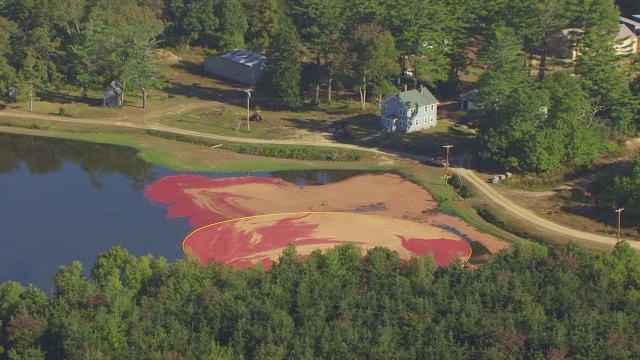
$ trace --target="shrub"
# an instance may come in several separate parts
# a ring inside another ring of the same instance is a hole
[[[462,198],[467,199],[471,198],[475,195],[473,193],[467,184],[463,182],[459,175],[453,175],[449,181],[449,184],[456,189],[457,192]]]
[[[59,111],[58,115],[61,116],[70,117],[72,116],[69,110],[64,107],[60,106],[62,107],[59,107]]]

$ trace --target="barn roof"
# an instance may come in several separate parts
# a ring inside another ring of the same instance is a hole
[[[222,58],[242,64],[251,67],[262,64],[267,59],[263,55],[257,54],[247,50],[241,49],[236,49],[222,56]]]

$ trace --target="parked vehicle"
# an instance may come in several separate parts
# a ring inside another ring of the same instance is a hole
[[[447,161],[445,158],[441,157],[430,157],[424,161],[425,164],[439,167],[443,167],[447,166]]]
[[[327,131],[331,133],[335,133],[341,130],[348,130],[348,122],[344,120],[340,120],[333,122],[327,129]]]
[[[6,90],[5,95],[6,99],[10,102],[17,102],[18,100],[18,92],[14,87],[10,87]]]
[[[253,115],[251,115],[250,119],[251,121],[260,122],[263,120],[262,116],[261,111],[255,111]]]

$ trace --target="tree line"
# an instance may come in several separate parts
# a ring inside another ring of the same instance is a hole
[[[7,0],[0,2],[0,87],[17,86],[31,99],[38,90],[69,84],[78,87],[86,97],[90,89],[99,89],[113,79],[119,79],[130,92],[146,94],[147,88],[166,86],[155,51],[160,47],[201,46],[220,54],[235,48],[245,48],[267,55],[267,67],[259,90],[291,107],[331,100],[335,88],[348,89],[358,96],[363,109],[371,94],[382,96],[395,92],[404,81],[417,88],[421,81],[439,94],[458,93],[463,89],[462,76],[469,73],[474,62],[487,65],[478,82],[480,111],[476,111],[483,156],[511,170],[535,173],[561,172],[588,165],[612,148],[610,140],[626,137],[637,130],[639,81],[637,60],[617,57],[611,45],[618,30],[620,8],[630,15],[638,9],[635,1],[619,0],[619,8],[610,0],[524,0],[513,2],[494,0],[343,1],[335,0]],[[584,34],[574,39],[582,54],[575,63],[550,66],[549,55],[552,41],[560,29],[579,28]],[[531,74],[534,61],[538,70]],[[564,65],[566,72],[556,71]]]
[[[637,253],[624,241],[611,251],[595,254],[573,244],[554,249],[538,245],[519,245],[496,256],[488,263],[476,269],[455,264],[439,269],[431,257],[416,257],[403,264],[397,253],[384,248],[371,249],[364,255],[355,245],[341,245],[325,252],[316,251],[302,261],[291,245],[269,272],[259,266],[241,270],[215,263],[203,266],[196,260],[184,259],[171,264],[151,256],[136,257],[120,247],[101,254],[86,279],[83,266],[78,261],[61,267],[54,279],[55,288],[52,294],[10,281],[0,285],[0,359],[244,359],[370,358],[494,359],[534,358],[545,359],[626,359],[639,357],[640,277]]]

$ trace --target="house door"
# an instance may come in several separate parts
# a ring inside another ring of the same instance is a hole
[[[468,109],[468,100],[462,100],[462,109],[466,109],[464,110]]]

